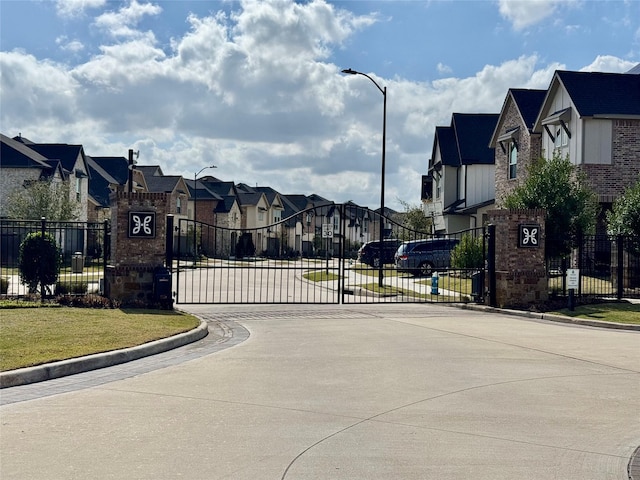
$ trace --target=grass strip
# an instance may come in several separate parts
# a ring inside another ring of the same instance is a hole
[[[567,308],[552,312],[553,313],[573,317],[595,320],[618,323],[629,324],[640,324],[640,304],[634,304],[626,302],[607,302],[607,303],[583,305],[578,306],[572,311]]]
[[[199,324],[199,320],[193,316],[176,312],[138,309],[90,309],[61,307],[59,308],[27,308],[3,309],[0,315],[0,371],[4,371],[108,351],[135,346],[191,330]]]

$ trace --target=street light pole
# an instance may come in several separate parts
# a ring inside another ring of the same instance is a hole
[[[352,75],[361,75],[369,79],[383,95],[383,121],[382,144],[381,175],[380,213],[379,216],[379,271],[378,282],[379,288],[383,288],[383,279],[384,247],[384,219],[385,203],[384,199],[385,189],[385,167],[386,145],[386,122],[387,88],[379,85],[373,78],[366,74],[349,68],[342,70],[342,73]]]
[[[197,235],[196,234],[197,230],[196,225],[197,218],[196,214],[197,210],[197,176],[205,170],[208,169],[218,168],[214,165],[204,167],[194,174],[194,204],[193,213],[194,211],[193,219],[194,223],[193,236],[194,234],[193,240],[194,262],[197,257],[197,243],[196,239]]]

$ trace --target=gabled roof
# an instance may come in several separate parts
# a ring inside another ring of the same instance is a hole
[[[546,90],[522,89],[510,89],[508,93],[511,95],[517,107],[524,125],[531,131],[532,130],[547,92]]]
[[[436,148],[440,149],[441,164],[448,166],[460,166],[460,156],[454,130],[452,127],[436,126],[436,130],[434,138],[434,142],[432,154],[432,159],[436,159]]]
[[[184,179],[185,183],[188,188],[191,199],[204,200],[222,200],[222,196],[217,193],[209,188],[208,187],[209,183],[206,183],[199,179],[195,182],[195,184],[193,180]],[[197,195],[195,190],[197,185]]]
[[[94,157],[86,156],[87,162],[91,176],[91,180],[89,183],[89,195],[100,207],[109,207],[110,202],[109,198],[111,191],[110,185],[125,185],[127,178],[122,182],[112,176],[107,170],[102,167],[100,163],[110,164],[104,160],[108,158],[118,160],[119,157]],[[126,169],[127,160],[122,157]],[[97,160],[98,158],[103,161],[99,163]]]
[[[39,153],[47,159],[59,160],[66,172],[73,172],[78,158],[81,158],[85,164],[84,168],[88,170],[86,163],[86,159],[82,145],[57,144],[35,143],[29,143],[25,146]],[[85,171],[84,173],[89,173]]]
[[[233,181],[229,181],[225,182],[217,179],[213,177],[204,177],[198,181],[203,184],[209,191],[216,194],[221,197],[228,195],[236,195],[236,189]]]
[[[625,73],[632,74],[640,74],[640,63],[638,64],[627,72]]]
[[[160,166],[158,165],[136,165],[135,168],[141,172],[146,179],[152,176],[162,176],[164,175]]]
[[[509,89],[505,98],[499,118],[489,142],[489,147],[495,147],[499,141],[499,137],[505,134],[504,124],[505,120],[505,116],[510,104],[514,104],[519,115],[522,126],[526,127],[529,134],[533,132],[534,126],[547,92],[546,90],[528,89]],[[507,131],[515,131],[520,128],[520,124],[516,126],[510,125]]]
[[[40,168],[44,170],[48,170],[52,168],[47,162],[47,158],[20,142],[1,134],[0,135],[1,149],[0,156],[0,160],[2,167],[33,168]]]
[[[260,193],[248,193],[238,192],[238,201],[241,206],[257,206],[260,200],[264,198],[265,203],[267,203],[264,194]]]
[[[89,166],[95,169],[96,165],[113,178],[117,184],[122,185],[126,184],[128,180],[128,160],[124,157],[105,157],[87,156]]]
[[[454,113],[452,117],[452,126],[455,132],[456,140],[460,154],[460,160],[462,165],[480,164],[495,164],[494,152],[493,148],[487,146],[496,126],[500,114],[474,114]]]
[[[550,85],[535,125],[536,130],[541,128],[543,118],[550,114],[549,107],[559,88],[564,88],[569,96],[579,117],[640,117],[640,75],[591,72],[556,71]]]
[[[237,204],[237,197],[234,195],[224,195],[221,199],[217,204],[213,212],[220,213],[229,213],[233,207],[234,204]]]
[[[175,175],[173,176],[149,176],[145,175],[145,181],[147,185],[149,192],[160,193],[171,193],[175,191],[179,184],[183,179],[183,177]]]

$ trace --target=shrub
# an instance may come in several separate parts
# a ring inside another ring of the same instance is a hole
[[[116,300],[111,300],[103,296],[92,294],[86,295],[61,295],[56,298],[58,305],[82,308],[103,308],[107,309],[120,308],[120,302]]]
[[[465,269],[479,269],[484,267],[483,241],[481,237],[475,238],[468,234],[463,235],[459,244],[451,251],[451,263],[454,268]]]
[[[66,282],[61,282],[56,284],[54,295],[64,295],[68,294],[83,295],[87,293],[88,289],[88,282],[84,281],[70,281]]]
[[[57,280],[61,264],[61,252],[54,239],[49,233],[35,232],[27,235],[19,247],[19,260],[18,264],[21,282],[27,285],[30,293],[36,293],[39,284],[48,285],[55,283]],[[40,292],[42,296],[46,292]]]

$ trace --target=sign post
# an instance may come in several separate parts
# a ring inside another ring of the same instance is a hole
[[[566,278],[567,285],[569,297],[568,301],[569,303],[568,307],[570,311],[574,311],[575,305],[575,290],[579,288],[580,282],[580,273],[579,269],[567,269]]]
[[[323,239],[329,239],[326,241],[325,250],[326,272],[327,277],[329,273],[328,256],[328,249],[330,240],[328,240],[333,238],[333,224],[329,223],[322,223],[322,235]]]

